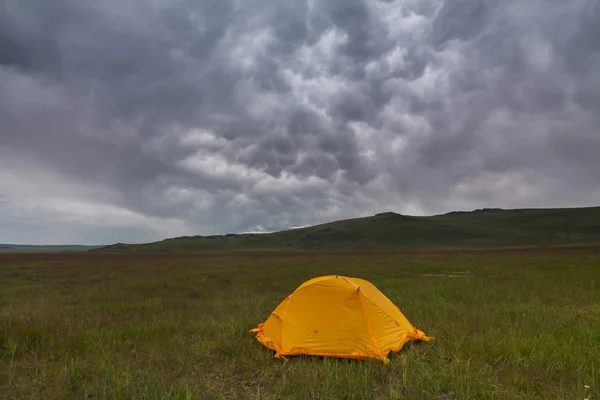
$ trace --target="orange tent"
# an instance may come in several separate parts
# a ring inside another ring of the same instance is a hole
[[[421,340],[428,341],[432,339],[413,326],[402,313],[399,308],[371,283],[363,279],[332,275],[314,278],[304,283],[278,305],[266,321],[250,331],[256,333],[257,340],[268,348],[276,351],[275,358],[284,358],[288,355],[297,355],[301,354],[361,359],[374,358],[389,364],[388,355],[390,351],[397,352],[410,340]]]

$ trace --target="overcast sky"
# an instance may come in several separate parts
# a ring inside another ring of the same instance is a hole
[[[183,235],[276,230],[390,211],[418,216],[485,207],[505,208],[600,205],[600,2],[596,0],[306,0],[102,0],[5,0],[0,3],[0,242],[36,244],[142,242]]]

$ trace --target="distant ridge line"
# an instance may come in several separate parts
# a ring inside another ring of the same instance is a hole
[[[575,207],[571,208],[539,208],[517,209],[483,208],[467,211],[453,211],[443,214],[427,216],[415,216],[399,214],[391,211],[383,212],[370,216],[345,219],[311,226],[266,233],[230,233],[222,235],[197,236],[182,236],[151,243],[133,244],[120,243],[89,250],[96,252],[193,252],[220,251],[355,250],[433,250],[460,249],[475,250],[543,246],[594,245],[600,243],[600,207]]]

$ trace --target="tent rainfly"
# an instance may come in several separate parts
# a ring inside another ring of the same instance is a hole
[[[389,364],[389,352],[397,352],[410,340],[430,341],[432,338],[413,326],[396,305],[370,282],[366,280],[338,275],[328,275],[314,278],[305,282],[279,304],[266,321],[250,331],[256,333],[256,339],[266,347],[275,351],[275,358],[283,358],[292,355],[310,355],[360,359],[374,358]]]

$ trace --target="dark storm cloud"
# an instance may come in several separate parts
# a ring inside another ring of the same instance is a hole
[[[274,2],[270,0],[202,2],[183,0],[168,2],[41,0],[8,0],[0,4],[0,221],[24,238],[32,220],[40,227],[61,226],[63,237],[107,240],[107,232],[116,225],[114,241],[134,241],[167,235],[277,229],[388,210],[411,213],[435,213],[455,208],[593,204],[600,202],[600,86],[600,4],[591,0],[566,2],[367,0]],[[10,241],[6,231],[0,241]]]
[[[494,2],[482,0],[457,0],[452,2],[448,1],[443,3],[434,20],[432,26],[432,35],[431,39],[434,45],[439,48],[453,40],[467,41],[480,34],[489,24],[491,19],[491,15],[494,11]]]
[[[427,196],[435,191],[441,195],[450,191],[458,182],[465,181],[480,172],[505,173],[516,170],[536,170],[539,175],[559,180],[566,178],[562,183],[565,187],[577,185],[576,180],[587,180],[590,171],[600,168],[598,142],[600,138],[599,125],[591,120],[592,109],[581,105],[573,106],[581,90],[572,89],[589,78],[589,71],[570,70],[565,43],[591,51],[595,50],[589,43],[570,41],[568,37],[590,29],[584,21],[598,23],[598,19],[586,18],[593,2],[556,3],[544,10],[540,9],[541,3],[525,3],[507,2],[491,7],[484,2],[446,2],[432,23],[430,40],[440,51],[457,52],[462,59],[460,65],[449,68],[447,86],[440,89],[441,107],[420,107],[416,112],[424,115],[432,129],[430,139],[414,150],[422,155],[415,176],[421,177],[420,169],[426,166],[435,170],[445,170],[442,179],[416,180],[408,185],[432,207],[439,201],[437,196]],[[575,174],[568,178],[567,169],[561,174],[557,158],[577,165]],[[584,184],[589,190],[597,189],[600,182]],[[588,123],[580,124],[581,113],[587,114]],[[571,146],[554,146],[558,142],[574,142]],[[546,204],[557,204],[541,198],[534,200]],[[589,153],[597,155],[590,163]],[[592,65],[600,67],[598,58]],[[599,93],[596,86],[590,92]],[[410,179],[400,174],[400,180]],[[564,30],[556,29],[560,24]]]

